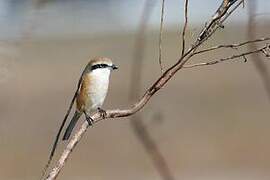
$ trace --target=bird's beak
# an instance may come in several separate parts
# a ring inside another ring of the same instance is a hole
[[[111,66],[113,70],[119,69],[118,68],[118,66],[117,66],[114,64]]]

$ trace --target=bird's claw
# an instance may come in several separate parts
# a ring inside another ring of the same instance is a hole
[[[94,120],[85,112],[84,112],[86,119],[87,123],[88,121],[89,126],[92,126],[94,122]]]
[[[99,107],[97,108],[99,109],[97,109],[102,118],[105,118],[107,114],[105,110],[104,110]]]

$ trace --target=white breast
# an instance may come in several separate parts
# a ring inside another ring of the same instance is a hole
[[[89,87],[89,93],[88,91],[91,107],[91,109],[95,109],[102,106],[103,103],[107,94],[109,82],[110,70],[106,68],[102,68],[104,69],[96,69],[89,73],[88,76],[91,76],[91,87]]]

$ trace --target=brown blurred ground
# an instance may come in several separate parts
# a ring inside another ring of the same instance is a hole
[[[158,93],[142,111],[148,128],[159,145],[177,179],[269,179],[270,161],[270,130],[270,105],[258,75],[251,62],[245,63],[241,60],[233,63],[225,63],[213,66],[182,70]],[[6,76],[1,82],[0,96],[0,179],[14,180],[23,179],[37,179],[47,159],[50,148],[74,91],[81,71],[90,57],[99,55],[111,57],[120,67],[119,71],[112,74],[110,91],[106,100],[105,108],[121,108],[132,104],[128,100],[130,66],[132,58],[135,34],[114,34],[105,36],[98,36],[93,38],[81,37],[62,39],[37,39],[25,41],[20,46],[4,46],[9,54],[1,54],[2,67],[6,67],[4,72]],[[59,179],[158,179],[158,174],[138,141],[130,129],[130,124],[126,118],[112,121],[104,121],[89,129],[86,135],[80,143],[60,175]],[[156,32],[149,32],[147,39],[147,45],[144,61],[144,89],[148,87],[157,77],[160,73],[157,61],[158,57],[158,37]],[[164,62],[167,67],[176,60],[180,53],[180,34],[173,32],[167,32],[164,36]],[[235,42],[248,39],[245,35],[245,27],[231,26],[222,32],[216,34],[217,39],[211,44]],[[195,61],[214,59],[223,55],[231,55],[234,51],[227,50],[219,54],[211,54]],[[154,121],[158,114],[162,114],[162,121]],[[267,35],[267,28],[263,28],[260,35]],[[194,38],[198,29],[187,35]],[[63,150],[64,144],[58,148],[58,155]]]

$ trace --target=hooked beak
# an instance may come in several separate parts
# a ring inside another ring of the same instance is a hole
[[[119,69],[118,68],[118,66],[117,66],[114,64],[111,66],[113,70]]]

